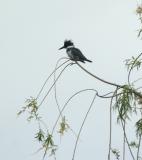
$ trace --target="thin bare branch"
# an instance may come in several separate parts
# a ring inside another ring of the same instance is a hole
[[[85,89],[81,90],[72,95],[67,101],[64,105],[62,109],[61,110],[60,114],[59,114],[57,119],[54,125],[52,131],[52,135],[54,131],[59,120],[61,116],[61,112],[62,114],[67,105],[73,97],[74,97],[82,92],[89,91],[95,91],[97,96],[101,98],[110,98],[113,96],[106,96],[108,95],[113,93],[114,92],[110,92],[108,93],[103,95],[99,95],[97,91],[94,89]],[[116,95],[115,94],[115,96],[116,96]]]
[[[139,160],[139,153],[141,145],[142,135],[141,133],[139,136],[138,146],[137,153],[137,160]],[[140,110],[141,114],[141,118],[142,116],[142,109]]]
[[[122,120],[121,118],[121,123],[123,131],[127,145],[129,149],[131,156],[133,159],[134,160],[135,160],[134,155],[129,144],[129,143],[126,133],[124,125]]]
[[[62,114],[67,105],[71,100],[73,98],[77,95],[83,92],[88,91],[96,91],[93,89],[83,89],[85,90],[81,90],[72,95],[66,102],[61,110],[60,114],[58,116],[54,125],[51,133],[52,133],[53,136],[53,133],[59,120],[61,116],[61,112]]]
[[[123,160],[125,160],[125,145],[126,141],[125,137],[126,127],[126,123],[124,119],[124,128],[123,141]]]
[[[60,107],[57,96],[57,90],[55,80],[56,82],[56,71],[58,67],[58,62],[59,64],[60,60],[58,60],[55,67],[54,78],[54,83],[55,83],[54,87],[54,91],[55,95],[54,93],[55,99],[55,101],[57,105],[59,113],[61,114],[61,117],[63,117],[61,111]]]
[[[116,87],[122,88],[124,86],[122,85],[117,84],[110,82],[109,82],[93,74],[80,65],[77,61],[76,63],[77,65],[87,73],[96,79],[97,79],[102,82]]]
[[[41,106],[44,101],[48,95],[55,84],[60,77],[61,75],[68,66],[72,64],[73,63],[69,63],[69,65],[68,63],[60,73],[50,88],[40,103],[38,107]]]
[[[77,61],[76,63],[77,65],[88,74],[95,78],[96,79],[102,82],[119,88],[123,88],[127,85],[121,85],[107,81],[93,74],[80,65]],[[128,90],[129,90],[135,94],[137,96],[141,98],[142,98],[142,94],[139,92],[138,92],[135,90],[131,88],[128,88]]]
[[[113,91],[113,96],[111,97],[110,106],[110,113],[109,111],[110,115],[109,114],[110,118],[109,120],[110,120],[109,136],[109,147],[108,156],[108,160],[110,160],[111,144],[112,140],[112,110],[113,98],[117,96],[117,94],[118,86],[114,92]]]
[[[94,101],[96,97],[96,93],[95,92],[95,96],[94,96],[89,108],[86,114],[84,119],[83,120],[82,124],[79,131],[76,141],[73,153],[72,160],[74,160],[76,151],[79,138],[84,125],[90,111],[93,105]]]
[[[68,60],[64,62],[59,66],[55,68],[52,72],[47,78],[41,88],[39,92],[36,97],[36,99],[38,99],[46,84],[50,78],[54,73],[56,70],[57,70],[69,61],[70,61],[68,58],[64,57],[60,58],[57,62],[57,64],[60,60],[67,59],[68,59]]]

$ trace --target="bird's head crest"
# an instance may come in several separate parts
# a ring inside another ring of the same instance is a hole
[[[70,40],[65,40],[64,43],[64,47],[73,46],[74,45],[72,41]]]

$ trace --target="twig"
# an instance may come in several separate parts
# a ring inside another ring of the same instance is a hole
[[[60,114],[59,114],[55,123],[52,130],[52,136],[55,129],[61,115],[61,112],[62,114],[67,105],[73,97],[74,97],[82,92],[89,91],[95,91],[97,96],[101,98],[111,98],[112,96],[105,97],[108,95],[112,93],[113,92],[106,93],[108,94],[100,95],[99,95],[97,91],[94,89],[85,89],[81,90],[72,95],[66,102],[61,110]],[[115,96],[116,96],[116,95],[115,94]]]
[[[57,62],[63,59],[67,59],[69,60],[66,61],[64,62],[59,66],[52,71],[52,72],[47,78],[41,88],[39,92],[36,97],[36,99],[38,99],[45,86],[47,82],[54,73],[57,69],[58,71],[58,69],[69,61],[70,61],[68,58],[64,57],[63,57],[61,58],[57,61]]]
[[[139,153],[141,144],[142,134],[140,134],[139,137],[138,147],[137,152],[137,160],[139,160]],[[141,114],[141,118],[142,116],[142,110],[140,110]]]
[[[78,134],[75,145],[73,153],[72,160],[74,160],[75,155],[76,151],[79,138],[84,125],[88,115],[91,109],[93,104],[96,97],[96,93],[95,95],[88,110],[83,121]]]
[[[56,83],[55,84],[56,78],[56,71],[57,69],[56,68],[58,68],[58,64],[60,61],[60,59],[59,59],[56,64],[55,69],[54,76],[54,83],[55,83],[54,87],[55,95],[54,93],[56,103],[58,108],[59,113],[61,113],[61,118],[62,116],[62,115],[59,103],[57,98],[57,94]]]
[[[119,88],[123,88],[127,85],[120,85],[115,83],[109,82],[100,78],[97,76],[93,74],[80,65],[77,61],[76,64],[87,73],[96,79],[97,79],[102,82]],[[129,92],[132,92],[137,96],[141,98],[142,98],[142,94],[139,92],[138,92],[135,90],[131,88],[129,88],[127,89],[131,91]]]
[[[40,103],[38,107],[41,106],[45,99],[48,95],[55,84],[60,77],[63,72],[71,63],[69,63],[69,65],[68,63],[60,73],[57,78],[48,91]]]
[[[125,160],[125,133],[123,136],[123,160]],[[126,123],[124,119],[124,134],[126,131],[125,132],[126,127]]]
[[[139,154],[141,143],[142,134],[141,136],[140,134],[139,139],[138,145],[137,156],[137,160],[139,160]]]
[[[61,111],[56,120],[51,133],[52,133],[53,136],[54,131],[59,120],[61,115],[61,112],[62,114],[67,105],[70,101],[72,98],[81,93],[87,91],[95,91],[92,89],[83,89],[85,90],[81,90],[72,95],[66,102],[61,110]]]
[[[124,86],[116,84],[111,82],[109,82],[101,78],[100,78],[97,76],[93,74],[80,65],[77,61],[76,64],[87,73],[96,79],[97,79],[102,82],[116,87],[122,88]]]
[[[141,80],[142,80],[142,78],[138,78],[138,79],[132,82],[132,84],[133,84]]]
[[[116,88],[116,90],[114,92],[112,98],[111,96],[110,109],[110,123],[109,136],[109,147],[108,156],[108,160],[110,160],[111,144],[112,138],[112,105],[114,96],[118,94],[117,93],[118,88]]]
[[[121,118],[121,123],[123,131],[125,138],[127,144],[131,155],[133,159],[134,160],[135,160],[133,153],[129,144],[129,143],[126,133],[122,119]]]

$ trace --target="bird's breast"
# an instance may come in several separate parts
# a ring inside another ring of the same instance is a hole
[[[68,50],[67,53],[67,54],[72,60],[74,58],[71,50]]]

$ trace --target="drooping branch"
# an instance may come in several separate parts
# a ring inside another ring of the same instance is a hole
[[[61,112],[60,106],[58,100],[57,95],[56,82],[56,72],[58,68],[69,61],[71,60],[69,59],[60,65],[58,67],[58,65],[61,60],[68,59],[66,58],[61,58],[57,61],[54,71],[54,91],[55,101],[57,105],[59,113]],[[61,115],[63,119],[62,112],[61,114]]]
[[[90,72],[83,67],[77,62],[76,63],[77,65],[88,74],[94,78],[106,84],[108,84],[112,86],[114,86],[120,88],[124,88],[128,85],[122,85],[107,81],[101,78]],[[142,98],[142,94],[139,92],[138,92],[134,89],[130,87],[126,88],[132,93],[134,93],[134,95],[140,98]]]
[[[113,93],[115,92],[110,92],[103,95],[100,95],[97,90],[93,89],[84,89],[82,90],[81,90],[72,95],[66,102],[61,110],[55,123],[52,130],[52,136],[53,134],[53,133],[59,120],[61,116],[61,115],[65,109],[67,105],[71,100],[73,98],[77,95],[83,92],[90,91],[91,91],[95,92],[97,97],[104,98],[104,99],[108,98],[112,98],[117,96],[122,93],[115,94]],[[109,94],[113,94],[114,95],[112,95]],[[110,96],[109,96],[107,95],[111,95]]]
[[[113,83],[105,80],[99,77],[94,74],[93,74],[80,65],[77,61],[76,63],[80,68],[93,77],[98,80],[104,83],[117,87],[122,88],[124,86],[117,84]]]
[[[84,118],[80,128],[79,131],[75,144],[74,150],[73,153],[72,160],[74,160],[76,151],[79,138],[84,125],[90,111],[94,103],[96,96],[96,92],[95,94],[92,101],[86,114]]]
[[[69,65],[68,63],[60,73],[50,88],[40,103],[39,105],[40,107],[50,92],[51,90],[54,86],[60,77],[63,72],[68,66],[72,64],[73,63],[69,63]]]
[[[139,134],[138,146],[137,153],[137,160],[139,160],[139,153],[140,155],[139,151],[140,153],[141,142],[142,138],[142,134]],[[142,110],[140,108],[141,116],[142,118]]]
[[[108,156],[108,160],[110,160],[111,159],[110,154],[110,152],[112,148],[111,149],[112,137],[112,111],[113,101],[114,97],[118,96],[117,95],[117,92],[118,88],[115,88],[117,89],[113,92],[113,96],[111,98],[110,104],[110,108],[109,115],[110,113],[109,118],[109,145]]]
[[[57,64],[60,60],[67,59],[67,61],[63,62],[60,66],[56,67],[52,72],[47,78],[41,88],[36,97],[36,99],[38,99],[45,86],[47,82],[50,78],[56,71],[57,70],[69,61],[69,59],[65,57],[60,58],[57,62]]]

